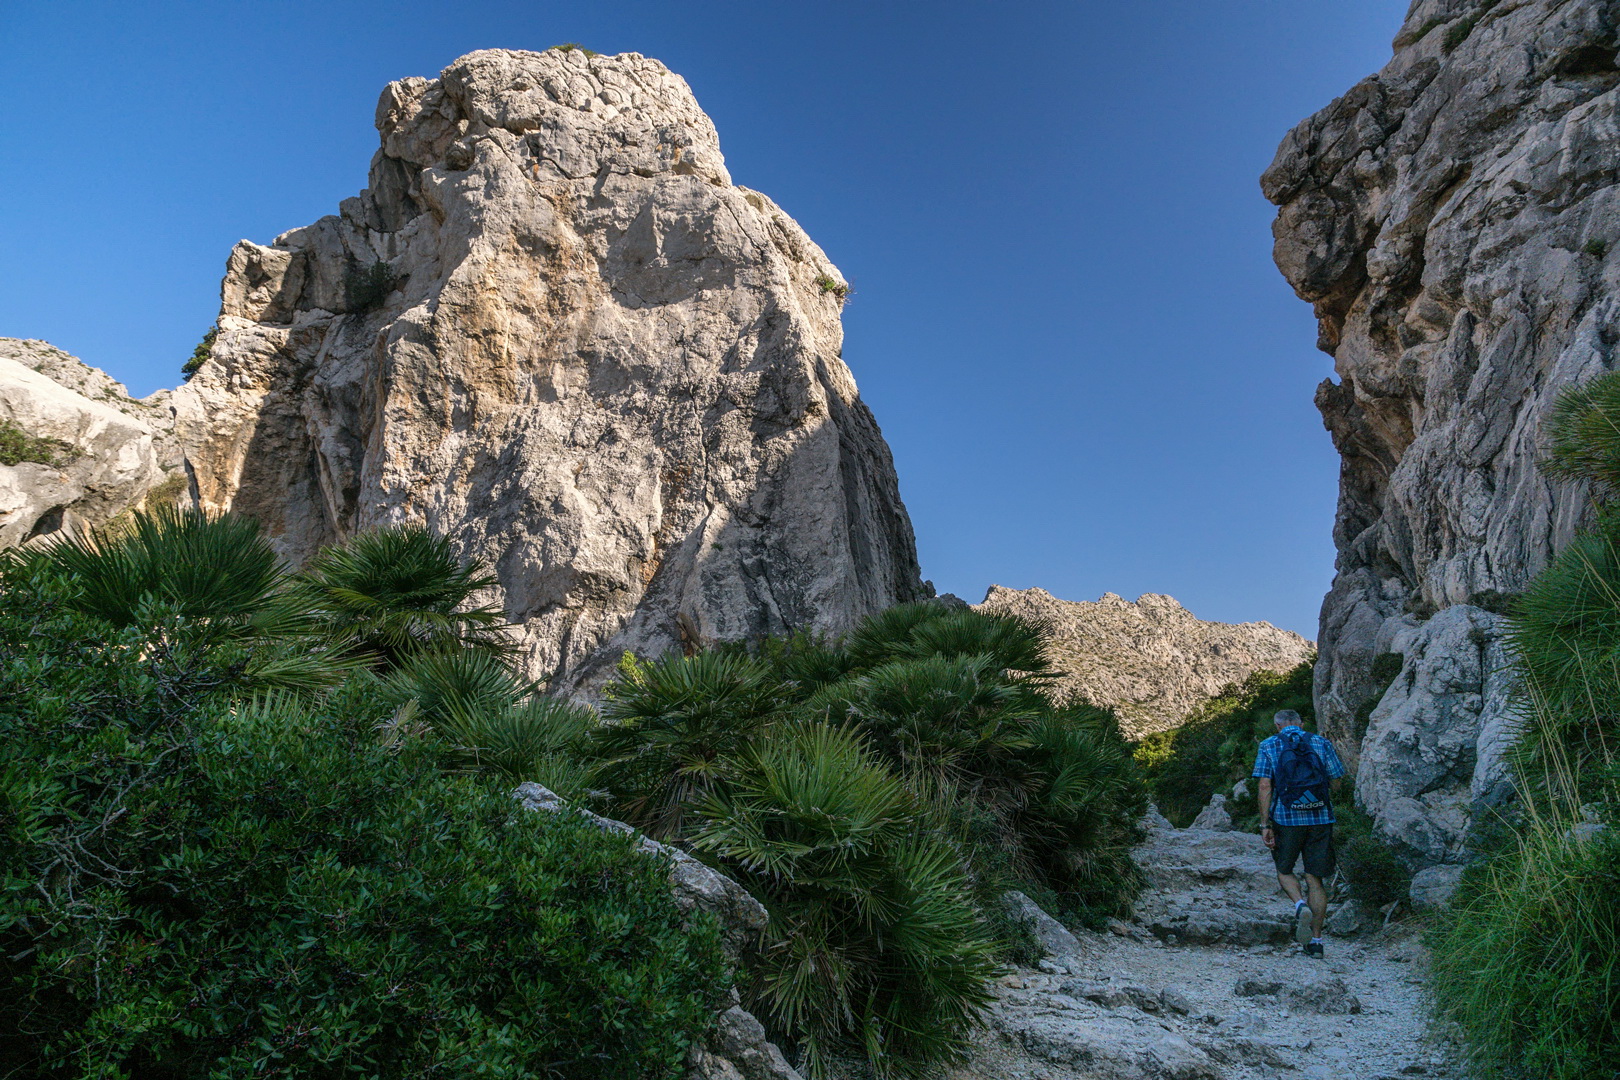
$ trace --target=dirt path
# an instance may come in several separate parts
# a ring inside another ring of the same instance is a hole
[[[1002,981],[989,1026],[972,1061],[949,1074],[950,1080],[1249,1080],[1306,1077],[1316,1080],[1463,1080],[1452,1046],[1429,1029],[1422,992],[1429,959],[1417,936],[1405,927],[1372,928],[1352,933],[1354,911],[1339,916],[1341,935],[1328,938],[1326,961],[1307,960],[1288,936],[1288,903],[1277,890],[1269,862],[1254,836],[1202,829],[1176,830],[1159,818],[1137,856],[1151,880],[1133,924],[1119,924],[1116,933],[1069,935],[1049,926],[1049,957],[1038,970],[1022,970]]]

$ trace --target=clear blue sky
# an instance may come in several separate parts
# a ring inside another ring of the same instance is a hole
[[[102,2],[7,0],[0,4],[0,159],[7,163],[0,209],[0,335],[45,338],[146,393],[169,384],[216,312],[225,256],[239,237],[262,241],[328,213],[365,183],[376,95],[390,78],[434,74],[458,55],[482,47],[540,49],[565,41],[658,57],[686,78],[717,125],[733,178],[774,197],[823,247],[857,290],[846,310],[846,357],[893,448],[927,578],[973,601],[992,583],[1041,587],[1069,599],[1168,591],[1204,619],[1269,620],[1312,637],[1332,566],[1331,529],[1338,463],[1310,399],[1331,361],[1314,349],[1315,323],[1269,262],[1271,212],[1256,184],[1285,130],[1385,63],[1406,0],[1069,0],[1065,2],[489,2]]]

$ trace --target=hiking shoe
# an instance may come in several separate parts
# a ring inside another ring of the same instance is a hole
[[[1324,946],[1322,942],[1307,941],[1304,946],[1304,955],[1308,958],[1321,959],[1325,959]]]
[[[1294,921],[1293,936],[1296,942],[1302,945],[1309,943],[1312,938],[1312,912],[1308,905],[1301,904],[1296,906],[1294,914]]]

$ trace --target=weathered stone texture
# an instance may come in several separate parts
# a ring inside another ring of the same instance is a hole
[[[1355,787],[1357,801],[1374,817],[1377,832],[1417,867],[1465,860],[1469,825],[1480,808],[1499,805],[1512,793],[1506,754],[1518,729],[1511,691],[1512,673],[1504,640],[1505,618],[1469,605],[1454,605],[1423,622],[1411,616],[1384,624],[1391,637],[1379,650],[1402,655],[1403,666],[1371,713],[1361,747]]]
[[[1579,485],[1551,483],[1537,471],[1540,426],[1559,392],[1613,366],[1620,326],[1620,77],[1616,4],[1597,0],[1421,0],[1411,8],[1388,65],[1288,133],[1261,184],[1279,210],[1274,229],[1276,262],[1300,296],[1316,307],[1320,346],[1334,356],[1338,380],[1322,384],[1315,398],[1342,458],[1335,581],[1322,609],[1316,689],[1318,718],[1354,765],[1356,713],[1378,691],[1371,668],[1390,623],[1521,589],[1589,515],[1587,492]]]
[[[1021,591],[993,585],[975,610],[1020,616],[1048,633],[1050,659],[1060,676],[1054,687],[1059,698],[1079,697],[1115,709],[1127,734],[1134,738],[1182,723],[1197,706],[1229,684],[1239,682],[1258,670],[1286,671],[1311,658],[1312,644],[1298,635],[1263,622],[1228,624],[1199,620],[1170,596],[1146,594],[1133,603],[1109,592],[1096,602],[1061,601],[1039,587]]]
[[[101,524],[132,507],[144,505],[153,489],[178,494],[184,478],[172,436],[172,421],[165,391],[141,401],[131,398],[123,384],[43,341],[0,338],[0,420],[8,420],[35,438],[54,440],[63,447],[53,463],[26,461],[0,467],[0,547],[14,546]]]
[[[380,140],[367,189],[333,215],[262,246],[244,241],[230,254],[214,356],[175,397],[180,432],[204,507],[254,515],[294,561],[367,525],[421,521],[495,568],[500,602],[520,628],[530,670],[564,692],[591,687],[627,649],[641,654],[798,628],[833,630],[921,592],[914,542],[887,448],[841,357],[839,272],[795,223],[765,196],[730,183],[714,129],[682,80],[654,59],[490,50],[461,57],[437,78],[390,83],[376,109]]]

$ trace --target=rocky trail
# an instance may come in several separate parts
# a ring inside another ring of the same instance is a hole
[[[988,1026],[971,1061],[949,1074],[949,1080],[1248,1080],[1301,1077],[1322,1080],[1464,1080],[1453,1044],[1429,1026],[1423,992],[1429,958],[1414,929],[1398,924],[1388,927],[1349,904],[1331,907],[1326,960],[1306,960],[1289,936],[1288,903],[1277,888],[1269,859],[1255,836],[1222,828],[1220,818],[1181,830],[1154,814],[1138,858],[1149,880],[1132,923],[1115,923],[1111,932],[1073,934],[1029,905],[1047,956],[1036,969],[1021,969],[1001,980]]]

